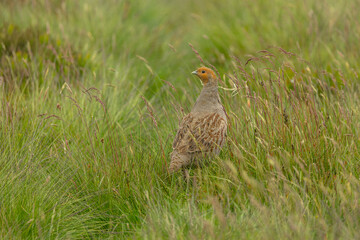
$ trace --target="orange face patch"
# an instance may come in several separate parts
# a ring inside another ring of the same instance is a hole
[[[196,70],[196,74],[201,80],[204,84],[208,83],[210,79],[210,78],[214,80],[216,79],[216,76],[214,72],[210,69],[206,67],[201,67]]]

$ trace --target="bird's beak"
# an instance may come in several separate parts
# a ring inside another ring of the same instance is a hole
[[[192,72],[192,74],[197,75],[197,71],[196,70]]]

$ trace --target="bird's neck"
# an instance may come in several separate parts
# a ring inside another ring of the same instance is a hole
[[[207,111],[213,111],[221,108],[221,102],[219,97],[218,88],[217,84],[205,84],[198,98],[197,99],[192,111],[200,112]]]

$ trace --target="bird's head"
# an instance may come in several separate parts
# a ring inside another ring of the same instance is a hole
[[[206,67],[201,67],[191,73],[197,76],[198,76],[204,85],[211,84],[217,84],[217,78],[213,70],[210,69]]]

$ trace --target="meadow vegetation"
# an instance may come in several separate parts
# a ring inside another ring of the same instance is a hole
[[[359,98],[360,28],[358,13],[359,0],[251,1],[179,1],[155,0],[151,1],[49,0],[0,1],[0,239],[75,239],[79,238],[110,239],[126,238],[157,239],[360,239],[360,234],[360,102]],[[167,169],[172,142],[180,119],[189,111],[201,89],[201,83],[189,73],[202,65],[215,67],[220,79],[220,94],[228,116],[228,141],[220,155],[204,168],[190,170],[190,180],[186,182],[180,173],[169,176]]]

